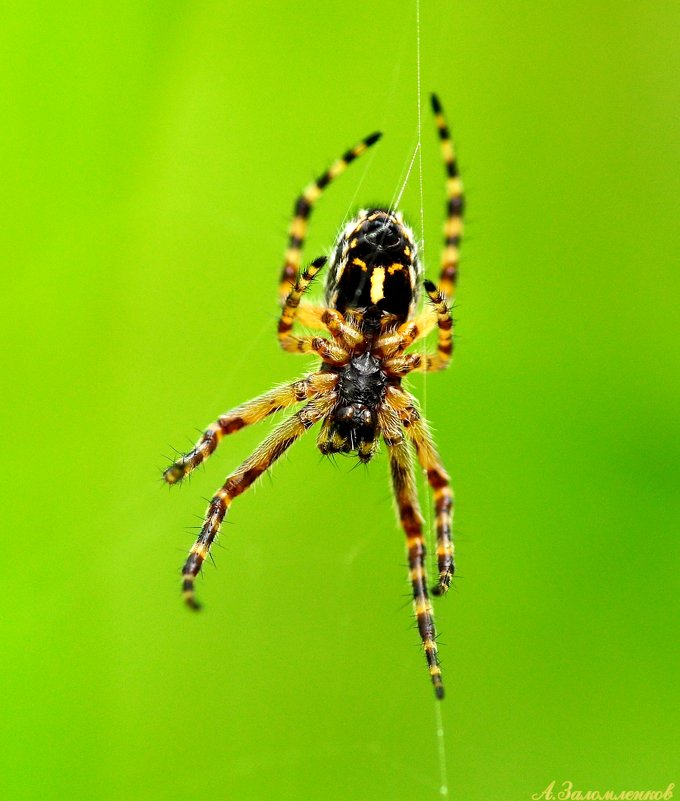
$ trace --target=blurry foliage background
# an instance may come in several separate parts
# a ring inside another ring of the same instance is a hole
[[[2,220],[3,525],[5,540],[0,791],[5,799],[435,799],[439,782],[432,692],[409,615],[402,534],[393,515],[384,453],[365,470],[323,462],[308,435],[255,491],[238,500],[199,590],[206,611],[192,616],[180,605],[178,573],[209,495],[264,434],[269,423],[230,438],[190,485],[171,492],[158,483],[164,452],[183,447],[218,413],[306,370],[306,362],[280,353],[275,342],[276,288],[290,209],[297,190],[358,138],[377,128],[387,134],[379,146],[333,186],[315,213],[307,257],[326,252],[349,208],[394,197],[416,144],[415,3],[138,2],[57,4],[27,1],[4,9],[0,41]],[[442,706],[452,797],[468,801],[526,799],[554,780],[585,788],[650,789],[678,780],[677,669],[678,429],[678,135],[680,8],[677,3],[422,1],[422,91],[439,91],[455,133],[470,209],[457,311],[457,351],[451,371],[415,382],[456,485],[459,581],[437,608],[448,696]],[[436,137],[425,107],[423,137],[427,271],[436,275],[444,194]],[[401,207],[419,222],[418,179],[413,173]]]

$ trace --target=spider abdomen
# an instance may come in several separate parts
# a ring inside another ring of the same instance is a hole
[[[403,323],[413,311],[416,305],[420,270],[413,234],[404,222],[401,213],[379,208],[360,211],[359,215],[345,227],[336,244],[326,284],[326,296],[328,305],[344,314],[347,310],[356,309],[361,310],[374,306],[385,313],[393,315]]]

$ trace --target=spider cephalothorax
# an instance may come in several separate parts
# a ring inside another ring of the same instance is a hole
[[[336,388],[337,401],[319,440],[319,449],[326,455],[340,452],[345,453],[356,452],[361,461],[368,462],[375,453],[379,433],[378,410],[384,400],[388,379],[387,375],[382,369],[381,361],[367,350],[359,355],[354,355],[346,364],[339,368],[329,368],[333,372],[337,371],[338,378]]]
[[[244,491],[314,424],[322,423],[317,443],[323,454],[354,453],[364,462],[374,456],[380,437],[387,447],[394,495],[405,534],[415,615],[431,679],[439,699],[444,693],[438,657],[433,612],[427,589],[423,521],[418,501],[411,446],[433,491],[436,517],[438,581],[431,591],[437,596],[447,591],[455,569],[452,533],[453,497],[448,476],[414,398],[402,386],[402,377],[415,370],[432,371],[447,368],[453,349],[450,307],[457,278],[458,249],[462,232],[463,196],[454,151],[439,101],[431,96],[447,175],[447,214],[439,286],[422,278],[414,237],[399,212],[381,208],[366,209],[345,226],[335,246],[327,277],[324,308],[302,298],[327,260],[321,257],[301,271],[301,253],[311,210],[326,186],[381,136],[369,136],[343,155],[296,200],[279,292],[282,307],[277,336],[286,352],[314,354],[321,360],[317,370],[288,385],[276,388],[222,415],[202,435],[194,449],[170,465],[163,474],[167,483],[176,484],[212,454],[223,437],[285,408],[305,404],[281,423],[228,478],[211,500],[202,527],[183,568],[183,595],[188,606],[198,609],[193,586],[233,500]],[[407,352],[409,347],[436,327],[439,331],[436,353]],[[293,334],[295,321],[326,334],[313,336]],[[430,302],[420,314],[415,313],[421,282]]]

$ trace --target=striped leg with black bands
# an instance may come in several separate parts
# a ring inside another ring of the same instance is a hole
[[[432,305],[438,331],[437,351],[433,354],[410,353],[405,355],[399,347],[394,355],[387,356],[381,367],[390,375],[402,377],[413,371],[430,372],[443,370],[449,365],[453,350],[453,320],[449,306],[442,292],[430,280],[424,280],[424,286]],[[404,347],[408,347],[423,336],[423,332],[418,328],[418,320],[425,319],[422,315],[417,320],[402,326],[402,333],[395,336],[391,334],[378,341],[378,347],[394,345],[393,339],[399,344],[399,337],[401,336]]]
[[[301,337],[288,335],[280,342],[284,351],[292,353],[307,354],[314,353],[321,358],[324,363],[335,366],[346,364],[350,358],[348,352],[340,345],[323,337],[313,336]]]
[[[282,304],[294,283],[300,268],[302,251],[309,221],[314,205],[328,185],[337,177],[344,172],[349,165],[380,139],[381,133],[373,133],[360,142],[333,163],[326,172],[306,187],[295,203],[292,221],[289,230],[288,246],[285,255],[285,261],[280,278],[279,289],[279,297]]]
[[[449,306],[443,293],[429,280],[425,280],[423,284],[434,309],[436,316],[438,333],[437,350],[434,355],[428,355],[423,361],[419,368],[426,372],[437,371],[447,368],[451,360],[453,349],[453,320]]]
[[[312,262],[303,272],[298,274],[295,280],[295,284],[289,290],[284,302],[278,324],[278,339],[285,350],[285,344],[290,337],[301,301],[304,294],[327,261],[326,257],[321,257]]]
[[[459,254],[463,230],[464,199],[462,182],[459,173],[455,152],[441,104],[437,96],[432,93],[431,102],[437,127],[446,174],[447,214],[444,226],[444,248],[442,253],[439,286],[440,291],[451,301],[454,296],[458,276]]]
[[[330,392],[322,398],[311,401],[298,412],[279,425],[237,469],[228,476],[223,486],[215,495],[210,502],[201,531],[187,559],[182,571],[182,590],[184,599],[187,605],[196,610],[200,608],[194,593],[195,580],[219,532],[222,523],[234,498],[243,493],[263,473],[307,430],[327,414],[335,401],[335,393]]]
[[[302,379],[287,385],[278,387],[223,414],[204,431],[193,449],[169,466],[163,473],[164,480],[171,485],[179,482],[212,455],[224,436],[234,433],[249,425],[259,422],[271,414],[300,402],[311,399],[332,390],[337,383],[337,376],[327,373],[313,373]]]
[[[408,435],[415,447],[420,464],[425,471],[434,495],[437,542],[437,557],[439,576],[438,583],[432,589],[432,593],[438,596],[448,592],[455,570],[454,549],[452,531],[454,499],[449,476],[434,445],[431,435],[425,423],[414,406],[409,406],[403,422]]]
[[[426,551],[423,534],[423,521],[418,502],[414,470],[411,452],[406,441],[387,444],[389,450],[392,482],[401,522],[406,535],[410,576],[418,629],[421,637],[428,668],[437,698],[443,698],[444,690],[438,656],[433,611],[428,595],[425,562]]]
[[[449,477],[434,444],[433,438],[419,412],[416,399],[399,387],[387,387],[385,403],[395,411],[415,448],[420,463],[434,492],[436,528],[437,534],[437,555],[439,575],[438,584],[432,589],[433,595],[442,595],[448,590],[455,571],[453,534],[452,534],[454,499]]]

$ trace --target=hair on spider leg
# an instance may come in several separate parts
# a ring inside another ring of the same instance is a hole
[[[327,461],[335,470],[340,470],[337,460],[337,453],[328,452],[326,453],[321,453],[318,462],[320,465],[323,461]]]
[[[394,494],[392,490],[388,488],[384,492],[384,493],[378,496],[381,503],[388,503],[386,502],[393,503],[394,501]]]
[[[412,593],[405,593],[401,596],[407,599],[397,608],[394,613],[403,614],[403,610],[407,608],[408,606],[413,604],[413,597]]]
[[[446,598],[452,591],[458,591],[457,585],[459,580],[466,578],[460,575],[456,572],[457,573],[452,574],[450,584],[447,592],[443,592],[434,596],[438,599],[442,598]]]
[[[160,486],[167,487],[169,491],[172,486],[165,479],[164,474],[164,469],[156,465],[155,472],[156,478],[153,480]]]
[[[168,461],[168,467],[171,467],[177,463],[181,459],[183,454],[176,450],[177,449],[171,448],[176,452],[174,457],[167,454],[161,454],[162,458]],[[164,471],[168,468],[160,468]]]
[[[352,472],[357,469],[364,468],[367,473],[370,465],[368,461],[357,460],[353,466],[351,467],[349,472]]]

